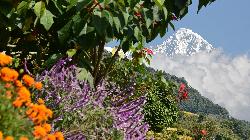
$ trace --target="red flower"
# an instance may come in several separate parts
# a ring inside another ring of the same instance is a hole
[[[183,92],[185,90],[186,86],[185,84],[181,83],[179,88],[179,92]]]
[[[138,17],[142,17],[141,13],[139,12],[135,12],[135,14],[134,15]]]
[[[188,98],[188,92],[186,90],[182,95],[182,99],[184,99],[184,100]]]
[[[153,51],[151,49],[145,48],[144,49],[148,55],[153,55]]]
[[[178,95],[179,100],[184,100],[188,99],[188,90],[187,92],[186,85],[182,83],[181,83],[179,88]]]
[[[203,130],[200,131],[200,132],[203,136],[207,135],[207,131],[203,129]]]

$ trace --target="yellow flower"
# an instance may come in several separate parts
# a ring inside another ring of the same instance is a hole
[[[3,53],[0,53],[0,66],[5,66],[11,63],[12,63],[12,58],[9,56]]]
[[[34,77],[33,79],[31,76],[30,76],[26,74],[25,74],[22,79],[26,85],[31,86],[35,83]]]

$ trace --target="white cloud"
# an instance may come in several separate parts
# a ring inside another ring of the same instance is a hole
[[[225,107],[233,117],[250,121],[250,59],[245,55],[233,57],[226,56],[221,50],[215,50],[210,53],[202,52],[192,56],[181,56],[173,58],[169,58],[160,54],[156,54],[153,58],[151,63],[151,67],[159,69],[164,70],[169,73],[180,77],[184,77],[188,81],[190,85],[199,91],[203,96],[207,97],[216,103]]]

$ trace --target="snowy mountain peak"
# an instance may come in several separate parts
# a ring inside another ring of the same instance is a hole
[[[211,44],[210,44],[198,34],[193,32],[192,30],[184,28],[180,28],[180,29],[176,31],[176,32],[160,45],[154,46],[156,47],[151,47],[155,53],[158,53],[165,54],[170,57],[172,57],[180,55],[190,56],[202,51],[210,52],[214,49]]]

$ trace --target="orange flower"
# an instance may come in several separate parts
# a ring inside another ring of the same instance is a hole
[[[31,101],[30,95],[31,97],[31,95],[29,91],[26,87],[22,86],[23,87],[18,88],[17,92],[18,96],[16,99],[13,103],[14,106],[16,107],[20,107],[25,103],[30,103]]]
[[[21,99],[20,101],[18,97],[13,103],[13,106],[18,108],[22,106],[23,102]]]
[[[8,136],[4,139],[7,140],[13,140],[15,139],[11,136]]]
[[[35,137],[36,138],[42,138],[46,136],[47,134],[46,130],[42,127],[40,126],[35,126],[34,129],[33,134]]]
[[[3,136],[2,132],[0,130],[0,140],[2,140]]]
[[[30,107],[26,112],[26,113],[31,120],[36,124],[40,124],[48,120],[48,118],[52,118],[52,114],[54,113],[43,104],[40,105],[36,104],[35,104],[31,106]]]
[[[55,134],[54,134],[57,140],[64,140],[64,137],[62,132],[55,132]]]
[[[11,63],[12,63],[12,58],[9,56],[3,53],[0,53],[0,66],[5,66]]]
[[[13,69],[7,68],[9,67],[5,67],[1,69],[0,72],[1,77],[3,81],[9,82],[14,81],[18,78],[18,72]]]
[[[27,137],[23,136],[22,136],[18,139],[21,140],[29,140]]]
[[[25,74],[22,79],[25,83],[26,84],[29,86],[32,86],[35,82],[34,78],[33,78],[30,76],[26,74]]]
[[[46,123],[41,126],[46,130],[47,133],[51,131],[51,125]]]
[[[40,104],[44,104],[44,100],[40,98],[38,100],[39,105]]]
[[[21,81],[17,80],[16,79],[15,84],[17,87],[21,87],[22,85]]]
[[[48,135],[46,140],[56,140],[56,136],[52,134],[50,134]]]
[[[35,84],[35,88],[39,90],[43,89],[42,88],[42,83],[40,82],[36,82]]]

